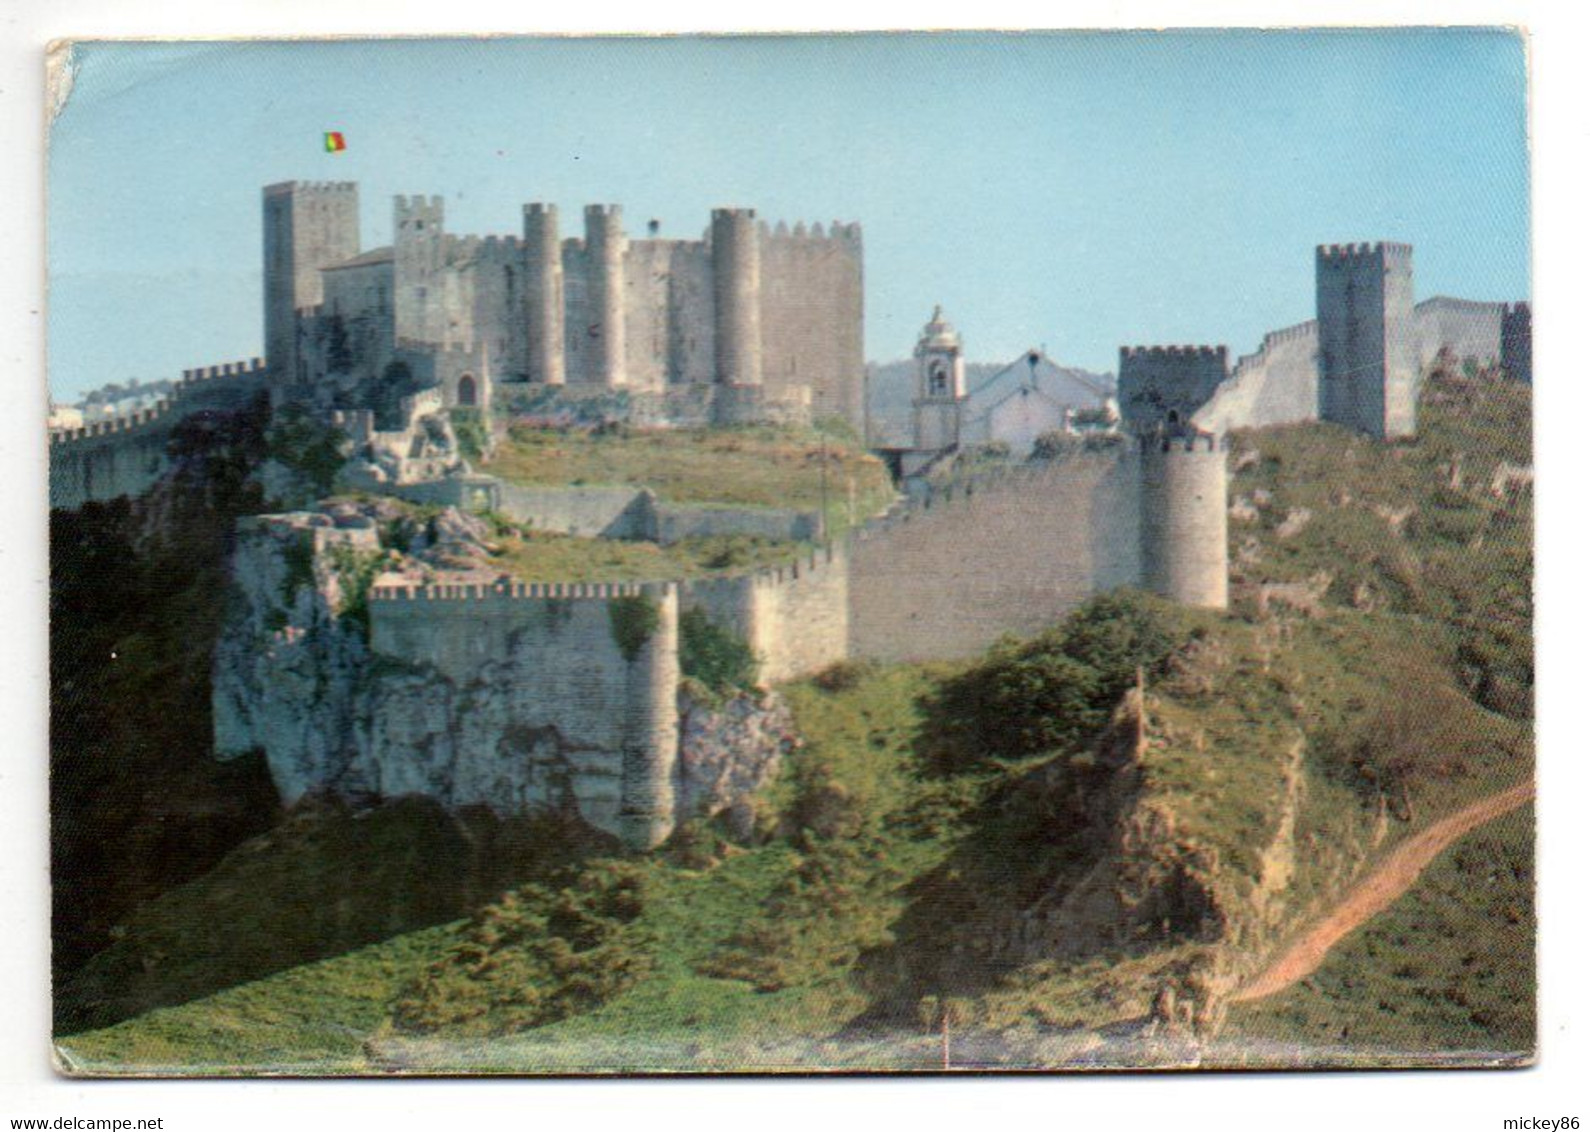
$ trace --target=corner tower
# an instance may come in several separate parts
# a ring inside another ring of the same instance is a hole
[[[297,310],[320,305],[323,295],[320,269],[359,254],[359,214],[357,185],[353,182],[291,182],[268,185],[263,190],[263,267],[266,358],[272,384],[280,387],[308,380],[297,350]]]
[[[1416,431],[1416,407],[1419,379],[1419,356],[1414,317],[1412,245],[1385,242],[1372,244],[1321,245],[1316,251],[1316,285],[1319,334],[1319,417],[1384,440],[1413,435]]]
[[[1532,327],[1531,306],[1526,302],[1520,302],[1507,307],[1503,312],[1501,333],[1500,358],[1502,368],[1511,379],[1527,384],[1532,384]]]
[[[1227,490],[1225,438],[1187,427],[1177,429],[1163,428],[1138,436],[1142,498],[1140,536],[1144,586],[1157,594],[1186,604],[1225,609],[1228,604]]]
[[[936,451],[957,446],[959,442],[962,410],[966,392],[961,336],[943,316],[941,307],[936,306],[929,322],[924,326],[914,351],[917,363],[916,394],[913,400],[913,445],[917,450]]]

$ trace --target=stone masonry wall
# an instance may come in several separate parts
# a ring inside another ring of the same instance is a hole
[[[49,440],[50,508],[74,510],[91,501],[106,501],[122,496],[136,497],[149,489],[170,466],[165,450],[173,428],[186,417],[204,410],[236,410],[265,388],[266,368],[263,359],[184,371],[183,380],[166,400],[153,408],[119,419],[51,433]]]
[[[859,429],[863,425],[862,378],[865,366],[862,336],[864,304],[861,234],[859,225],[834,223],[826,232],[822,225],[763,228],[761,254],[762,383],[774,394],[805,384],[812,389],[812,412],[815,417],[838,416]]]
[[[1416,305],[1415,314],[1421,364],[1427,367],[1444,347],[1461,361],[1472,358],[1484,366],[1500,361],[1503,319],[1508,304],[1464,300],[1437,295]]]
[[[831,545],[786,566],[740,577],[703,579],[683,584],[681,598],[683,607],[701,609],[711,621],[744,639],[760,661],[759,679],[768,683],[777,683],[817,672],[849,656],[849,568],[844,552]]]
[[[1139,464],[1134,452],[1123,449],[1077,453],[1053,463],[1009,470],[934,493],[859,531],[850,549],[849,624],[851,654],[889,661],[952,658],[975,653],[1005,634],[1038,632],[1092,595],[1117,586],[1139,584],[1142,574]]]
[[[1234,428],[1262,427],[1318,420],[1318,323],[1313,320],[1266,334],[1258,351],[1239,359],[1230,378],[1218,387],[1208,402],[1193,415],[1194,425],[1217,433]]]
[[[375,788],[384,796],[423,792],[437,797],[437,772],[445,769],[446,803],[484,802],[502,810],[575,806],[586,820],[638,847],[651,847],[667,836],[674,818],[673,784],[679,747],[678,590],[673,586],[505,584],[418,587],[380,584],[370,592],[371,649],[377,658],[413,667],[421,678],[413,687],[394,685],[374,712],[370,759],[380,775]],[[655,621],[644,625],[647,607]]]

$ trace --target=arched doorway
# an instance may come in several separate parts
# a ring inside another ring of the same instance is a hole
[[[464,407],[473,407],[477,405],[477,390],[476,379],[471,375],[466,373],[459,378],[457,385],[457,405]]]

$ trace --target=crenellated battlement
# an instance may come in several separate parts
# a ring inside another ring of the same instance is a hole
[[[838,565],[843,569],[844,561],[843,555],[837,551],[834,542],[827,542],[810,552],[784,564],[762,568],[740,577],[749,580],[753,585],[770,588],[795,583]]]
[[[263,191],[266,196],[288,196],[305,193],[320,194],[357,194],[357,182],[347,181],[298,181],[294,180],[267,185]]]
[[[1130,360],[1149,359],[1172,361],[1185,360],[1217,360],[1224,364],[1228,354],[1228,347],[1205,345],[1163,345],[1147,346],[1121,346],[1120,357],[1123,363]]]
[[[137,431],[173,416],[186,400],[211,387],[209,383],[222,381],[239,382],[252,378],[263,382],[267,374],[264,359],[256,358],[184,370],[181,380],[171,392],[151,407],[104,421],[98,421],[76,428],[50,430],[49,439],[51,447]]]
[[[394,206],[398,211],[411,213],[432,212],[441,212],[444,208],[444,198],[440,195],[412,194],[414,195],[399,194],[394,197]]]
[[[245,360],[183,370],[182,383],[186,385],[223,378],[264,377],[266,370],[265,359],[258,357]]]
[[[826,226],[820,221],[814,221],[809,226],[803,221],[797,221],[792,228],[787,221],[781,220],[774,225],[760,220],[758,230],[764,241],[775,241],[783,245],[805,246],[818,246],[837,245],[852,247],[860,244],[862,235],[860,223],[835,220]]]
[[[1219,454],[1229,450],[1229,438],[1225,433],[1217,434],[1194,428],[1186,428],[1179,430],[1161,429],[1138,437],[1141,451],[1146,454],[1174,455],[1178,453],[1207,454]]]
[[[642,596],[661,598],[678,591],[678,582],[646,582],[532,583],[500,579],[495,582],[422,583],[412,582],[376,582],[369,591],[370,602],[447,602],[525,600],[575,600],[608,601],[618,598]]]
[[[49,442],[52,447],[137,431],[168,416],[173,402],[167,399],[148,409],[71,429],[56,429],[49,432]]]
[[[1372,259],[1411,259],[1413,247],[1409,244],[1386,241],[1337,244],[1324,244],[1316,246],[1316,254],[1319,261],[1342,263]]]

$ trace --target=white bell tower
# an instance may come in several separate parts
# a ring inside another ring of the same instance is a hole
[[[959,442],[962,405],[965,398],[965,377],[960,335],[943,317],[941,308],[936,306],[931,319],[923,328],[915,350],[917,365],[917,387],[913,405],[913,429],[914,447],[919,450],[936,451],[957,446]]]

